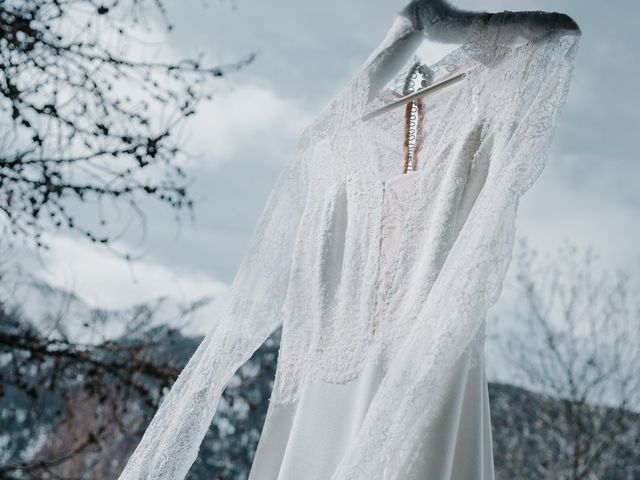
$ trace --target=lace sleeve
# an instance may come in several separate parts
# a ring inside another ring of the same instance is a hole
[[[555,127],[556,118],[567,97],[579,42],[579,35],[554,32],[542,39],[525,45],[510,54],[511,58],[496,59],[497,65],[487,71],[487,78],[483,81],[484,89],[482,103],[483,114],[494,141],[492,166],[494,178],[520,197],[536,180],[544,168]]]
[[[488,309],[498,299],[511,258],[519,197],[531,185],[542,169],[557,113],[567,93],[577,44],[577,36],[558,33],[519,49],[511,58],[500,58],[495,65],[487,69],[487,78],[482,79],[479,105],[491,130],[486,139],[492,142],[492,157],[486,182],[451,249],[426,299],[414,299],[422,303],[415,318],[410,319],[411,331],[391,362],[365,416],[362,426],[331,480],[380,480],[408,478],[422,448],[424,436],[447,403],[443,386],[448,371],[466,351],[485,321]]]
[[[301,156],[296,155],[283,168],[269,196],[253,234],[248,250],[232,283],[221,315],[188,362],[157,411],[143,437],[120,476],[120,480],[159,479],[177,480],[184,478],[195,459],[202,440],[210,425],[224,387],[238,369],[282,322],[281,313],[288,289],[292,252],[300,220],[306,203],[307,180]]]

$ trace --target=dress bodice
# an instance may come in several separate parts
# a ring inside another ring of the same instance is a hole
[[[376,294],[376,306],[373,323],[374,335],[376,326],[383,316],[389,289],[394,273],[396,255],[395,255],[402,234],[403,220],[408,211],[409,204],[417,177],[417,169],[389,178],[384,185],[383,208],[380,229],[380,264],[378,274],[378,286]]]
[[[351,442],[355,437],[384,376],[385,369],[377,360],[374,352],[370,352],[358,378],[342,383],[330,383],[320,378],[307,380],[297,403],[270,403],[248,480],[322,480],[331,478]],[[440,480],[463,479],[494,480],[489,401],[481,344],[473,356],[462,356],[450,370],[443,394],[447,399],[447,408],[443,409],[440,419],[429,429],[422,432],[423,445],[420,450],[420,460],[402,478],[420,480],[428,477]],[[398,256],[398,249],[410,203],[418,176],[414,170],[390,178],[384,182],[382,208],[380,220],[380,242],[373,329],[384,320],[385,307]],[[470,368],[475,361],[479,368]]]

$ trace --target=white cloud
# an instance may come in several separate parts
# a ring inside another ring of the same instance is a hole
[[[273,90],[261,86],[246,84],[221,92],[210,102],[200,105],[198,111],[185,126],[184,130],[189,132],[189,138],[184,143],[192,154],[214,160],[214,166],[230,160],[234,157],[246,157],[258,154],[262,158],[281,158],[283,149],[289,150],[311,117],[302,107],[292,100],[278,96]]]
[[[48,240],[52,250],[42,255],[43,265],[36,273],[42,280],[55,287],[73,292],[91,306],[109,309],[120,309],[166,296],[181,301],[195,300],[206,296],[215,297],[223,296],[227,289],[227,285],[204,274],[186,269],[174,269],[166,265],[146,260],[136,260],[130,264],[108,251],[100,249],[85,242],[68,237],[58,236]]]

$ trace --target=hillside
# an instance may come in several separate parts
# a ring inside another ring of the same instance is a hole
[[[572,429],[563,427],[560,420],[564,402],[508,385],[490,384],[496,474],[499,479],[569,478],[560,473],[568,470],[566,448],[572,437]],[[226,389],[211,428],[202,445],[199,456],[188,476],[189,480],[208,479],[240,480],[247,478],[266,410],[274,373],[279,337],[279,330],[268,340],[238,372]],[[29,452],[32,458],[52,459],[62,455],[79,432],[89,431],[102,420],[98,412],[105,408],[78,385],[73,418],[64,418],[59,415],[60,406],[54,393],[41,392],[36,403],[13,392],[11,388],[4,388],[1,416],[4,430],[0,444],[14,448],[3,448],[3,465],[16,464]],[[121,425],[111,424],[103,434],[102,439],[90,448],[52,470],[56,475],[87,479],[104,479],[115,478],[141,435],[153,409],[133,400]],[[585,478],[611,480],[640,478],[640,450],[637,443],[640,436],[640,414],[625,412],[625,446],[608,445],[605,453],[592,470],[605,473]],[[199,343],[200,337],[190,338],[165,328],[157,328],[146,333],[156,340],[155,360],[161,362],[169,359],[183,365]],[[4,470],[4,478],[54,478],[41,472],[35,477]],[[108,403],[111,399],[103,397],[102,402]]]

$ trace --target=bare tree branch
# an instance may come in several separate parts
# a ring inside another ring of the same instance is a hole
[[[97,232],[94,225],[81,224],[70,207],[78,203],[100,203],[108,200],[134,206],[144,197],[154,198],[178,212],[191,209],[193,202],[188,193],[189,180],[182,165],[187,153],[179,142],[177,129],[197,108],[200,102],[211,99],[211,81],[243,67],[253,60],[253,55],[226,65],[211,66],[203,64],[202,58],[189,58],[173,61],[152,61],[134,56],[135,47],[144,51],[144,42],[134,40],[129,31],[139,25],[141,13],[153,8],[165,20],[165,28],[171,29],[162,0],[97,1],[93,0],[9,0],[0,3],[0,111],[4,114],[0,125],[0,221],[9,239],[20,239],[46,248],[43,233],[63,230],[79,232],[92,242],[106,244],[113,240],[109,234]]]
[[[630,277],[620,272],[612,274],[599,268],[591,249],[581,253],[575,246],[565,245],[553,256],[541,259],[536,251],[521,242],[516,264],[517,280],[521,295],[515,323],[523,330],[503,341],[503,353],[525,387],[560,398],[562,406],[561,416],[547,418],[538,412],[533,412],[549,431],[555,432],[560,448],[556,451],[550,444],[546,450],[553,478],[573,480],[607,478],[606,471],[619,453],[628,447],[631,409],[640,407],[640,374],[636,366],[640,363],[640,303],[638,297],[630,295]]]

